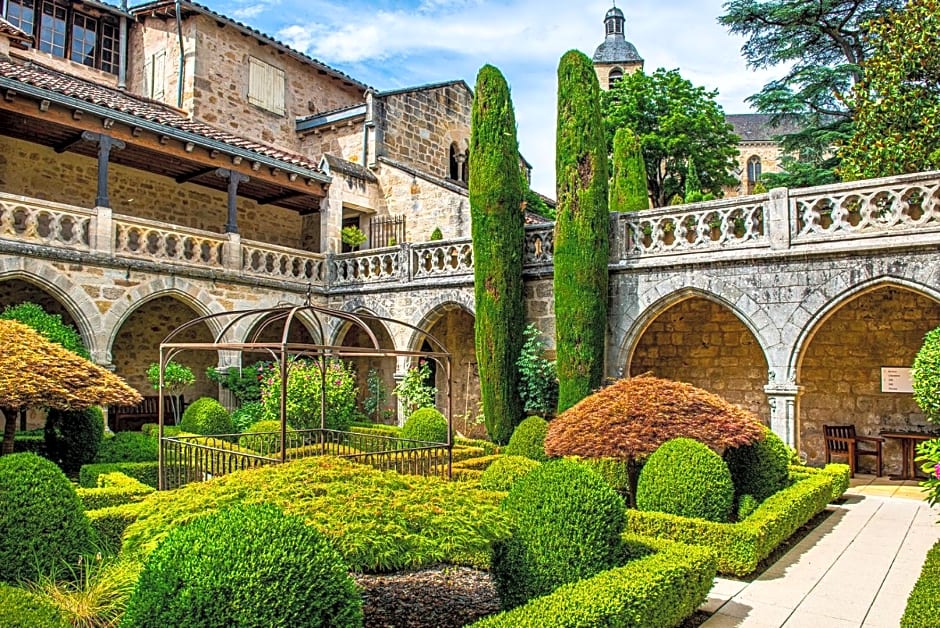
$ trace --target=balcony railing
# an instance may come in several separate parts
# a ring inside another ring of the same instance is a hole
[[[684,260],[739,258],[779,251],[867,250],[880,245],[935,243],[940,228],[940,171],[910,175],[796,190],[776,189],[767,194],[611,215],[611,263],[654,265]],[[140,259],[186,267],[209,268],[243,278],[256,277],[329,289],[347,290],[374,285],[472,281],[474,260],[470,238],[412,244],[334,255],[326,255],[241,239],[237,234],[219,234],[114,214],[108,208],[87,209],[0,193],[0,239],[126,259]],[[551,273],[554,253],[554,224],[525,227],[524,266],[527,273]]]

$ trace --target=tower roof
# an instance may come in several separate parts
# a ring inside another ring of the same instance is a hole
[[[626,40],[624,34],[624,28],[625,18],[623,13],[618,7],[614,6],[606,13],[604,21],[605,25],[605,40],[596,50],[593,56],[593,63],[642,63],[643,59],[639,55],[634,45]]]

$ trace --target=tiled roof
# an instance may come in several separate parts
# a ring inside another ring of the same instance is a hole
[[[203,14],[219,22],[233,27],[269,45],[325,72],[330,75],[348,82],[353,85],[364,90],[369,89],[369,86],[334,68],[316,59],[296,50],[264,33],[243,23],[218,13],[206,6],[195,2],[185,0],[180,3],[184,10],[188,10]],[[135,6],[131,9],[131,13],[138,16],[159,9],[170,9],[175,7],[175,0],[159,0]]]
[[[774,141],[775,136],[792,134],[801,130],[800,125],[791,120],[782,120],[776,125],[771,126],[771,114],[731,114],[725,116],[725,121],[732,125],[734,133],[740,137],[742,142]]]
[[[22,65],[0,58],[0,77],[73,98],[175,129],[242,149],[302,168],[319,172],[318,166],[302,156],[237,136],[199,121],[188,118],[184,113],[165,105],[141,98],[35,64]]]
[[[1,17],[0,18],[0,33],[9,37],[17,41],[29,42],[32,38],[20,29]]]

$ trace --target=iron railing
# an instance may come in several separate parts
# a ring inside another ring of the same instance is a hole
[[[370,235],[370,248],[383,248],[397,245],[406,242],[406,218],[403,214],[394,216],[374,217],[370,219],[369,225]]]

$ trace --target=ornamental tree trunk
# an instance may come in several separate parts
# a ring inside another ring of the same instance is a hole
[[[519,378],[516,363],[524,342],[524,297],[522,279],[524,232],[523,189],[514,115],[508,87],[501,73],[493,66],[485,65],[478,73],[472,112],[470,153],[474,158],[468,181],[472,221],[475,299],[475,346],[480,379],[481,395],[487,433],[494,442],[506,444],[515,427],[522,419],[523,409],[518,390]]]
[[[558,69],[558,116],[556,158],[557,211],[554,239],[554,279],[557,361],[559,384],[558,414],[568,409],[600,386],[604,371],[604,350],[607,310],[609,241],[608,184],[608,162],[597,78],[590,59],[581,52],[572,50],[563,56]]]
[[[12,454],[14,450],[14,441],[16,429],[16,422],[18,414],[17,410],[12,408],[4,407],[0,409],[4,416],[4,429],[2,445],[0,448],[0,455]]]

